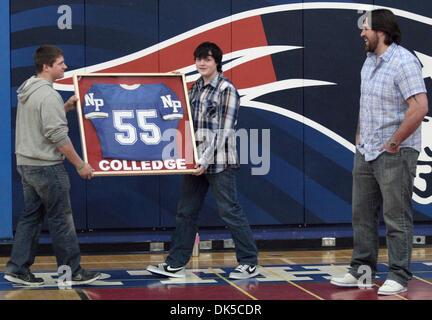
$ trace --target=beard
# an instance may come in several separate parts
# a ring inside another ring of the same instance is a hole
[[[372,53],[375,52],[376,49],[378,45],[378,37],[376,33],[375,33],[373,38],[367,38],[367,42],[365,46],[365,50]]]

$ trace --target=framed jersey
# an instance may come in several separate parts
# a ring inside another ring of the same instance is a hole
[[[186,83],[184,74],[173,73],[131,74],[123,74],[93,73],[91,74],[74,74],[75,93],[79,98],[77,109],[84,160],[94,168],[96,176],[121,175],[184,174],[189,174],[195,171],[194,167],[197,161],[195,139]]]

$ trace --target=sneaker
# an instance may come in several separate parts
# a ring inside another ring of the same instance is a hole
[[[72,275],[72,278],[71,285],[82,285],[91,283],[101,278],[101,273],[91,271],[84,269],[79,270],[76,274]]]
[[[4,279],[13,283],[25,285],[30,286],[39,286],[44,284],[44,280],[41,278],[35,277],[34,273],[28,272],[30,273],[24,274],[5,273],[4,278]]]
[[[229,278],[234,279],[246,279],[254,277],[260,274],[259,273],[257,266],[244,264],[245,265],[238,265],[234,271],[229,274]]]
[[[185,271],[185,267],[177,267],[175,268],[171,266],[166,263],[163,263],[156,266],[151,265],[147,267],[147,271],[148,271],[155,274],[162,275],[170,277],[179,278],[184,278],[186,275]]]
[[[407,287],[402,286],[402,285],[397,282],[393,280],[386,280],[383,285],[379,288],[378,293],[380,295],[393,295],[407,291]]]
[[[330,283],[331,283],[337,286],[344,287],[350,287],[367,288],[371,288],[373,285],[373,283],[363,283],[361,282],[350,273],[346,273],[342,276],[336,277],[332,277],[330,281]]]

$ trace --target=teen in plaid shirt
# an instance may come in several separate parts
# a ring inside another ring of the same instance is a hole
[[[198,163],[194,175],[184,175],[182,183],[181,193],[176,220],[176,229],[172,237],[170,252],[165,262],[157,266],[150,266],[146,269],[153,273],[173,277],[185,277],[185,267],[191,256],[198,227],[198,215],[210,186],[217,205],[220,218],[225,222],[231,233],[235,244],[236,254],[239,265],[229,276],[233,279],[244,279],[253,277],[258,275],[257,260],[258,253],[248,221],[237,199],[236,174],[238,167],[237,155],[235,143],[235,130],[240,102],[240,97],[235,87],[222,73],[222,51],[215,43],[205,42],[198,46],[194,53],[196,67],[201,76],[191,88],[189,94],[196,136],[198,156]]]
[[[399,45],[402,38],[396,16],[389,10],[379,9],[367,15],[361,36],[365,41],[366,50],[368,54],[361,72],[361,93],[359,123],[356,138],[356,150],[353,173],[353,217],[354,245],[350,272],[341,277],[332,278],[331,282],[337,286],[351,287],[362,286],[371,287],[377,270],[379,223],[379,214],[381,207],[387,230],[387,240],[389,267],[387,279],[377,292],[382,295],[391,295],[407,291],[407,284],[413,275],[409,270],[412,250],[413,222],[412,193],[417,161],[421,145],[420,125],[428,110],[428,104],[425,85],[423,80],[421,66],[416,57]],[[368,282],[357,282],[364,277]]]
[[[238,168],[237,154],[235,140],[235,129],[240,103],[240,97],[235,87],[223,74],[218,72],[216,76],[207,83],[202,76],[189,90],[189,97],[192,109],[194,126],[196,130],[197,149],[199,158],[198,162],[205,169],[207,174],[220,173],[228,167]]]

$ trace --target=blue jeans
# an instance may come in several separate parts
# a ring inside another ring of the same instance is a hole
[[[49,231],[52,238],[52,245],[55,253],[58,266],[67,265],[70,267],[73,274],[80,270],[80,251],[75,229],[70,202],[70,184],[68,174],[62,164],[47,166],[17,166],[17,170],[21,176],[24,196],[25,208],[19,219],[17,226],[10,260],[8,262],[6,268],[6,272],[21,274],[25,274],[30,271],[30,267],[34,262],[39,240],[39,237],[46,215],[48,222]]]
[[[413,235],[413,210],[412,201],[413,183],[416,173],[416,166],[419,153],[411,148],[401,148],[399,152],[395,154],[385,152],[376,159],[369,162],[357,151],[355,155],[353,174],[353,215],[352,222],[354,233],[354,246],[350,273],[358,279],[361,275],[357,270],[363,265],[371,268],[372,281],[377,271],[377,266],[379,243],[379,214],[381,207],[387,230],[386,238],[388,251],[389,269],[388,279],[396,281],[405,287],[413,275],[409,270],[411,258]]]
[[[193,249],[195,237],[198,230],[198,215],[203,203],[209,187],[210,186],[217,205],[219,215],[228,227],[231,233],[235,245],[237,261],[242,264],[256,265],[258,253],[250,226],[244,213],[238,202],[236,184],[236,172],[232,169],[228,169],[216,174],[207,174],[199,176],[185,175],[182,182],[181,193],[176,220],[176,228],[171,240],[171,245],[169,254],[165,262],[174,267],[184,266],[188,263]]]

